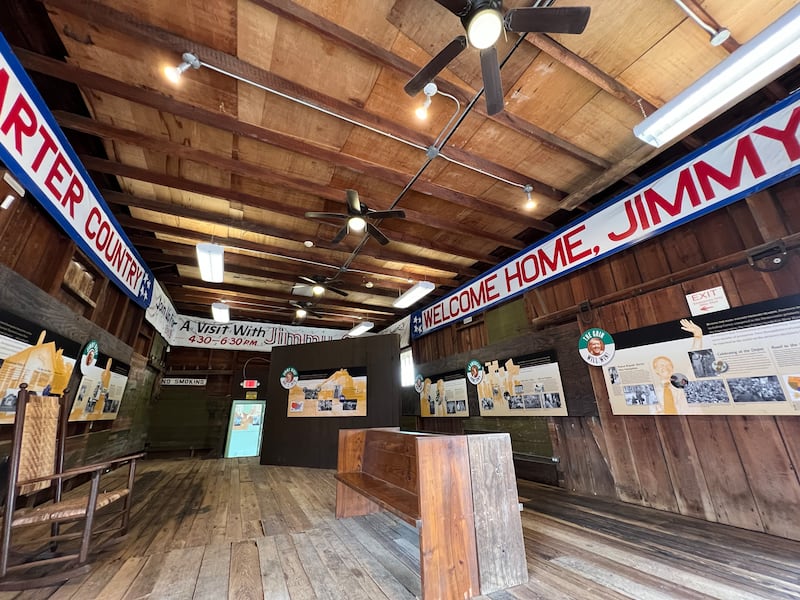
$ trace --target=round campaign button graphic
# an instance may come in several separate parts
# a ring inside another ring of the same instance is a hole
[[[422,375],[420,374],[415,375],[414,386],[415,391],[419,394],[421,394],[424,388],[424,379]]]
[[[579,340],[578,349],[583,360],[588,364],[595,366],[601,366],[606,364],[612,360],[615,352],[614,342],[612,336],[605,330],[598,328],[591,328],[582,333]]]
[[[99,346],[97,341],[91,340],[86,345],[82,353],[80,364],[82,374],[86,375],[90,372],[91,368],[95,366],[99,352]]]
[[[477,360],[471,360],[466,367],[466,372],[469,382],[475,385],[479,384],[482,381],[484,372],[481,363]]]
[[[280,382],[282,387],[286,389],[290,389],[297,385],[298,381],[298,374],[297,370],[293,367],[286,367],[282,372]]]

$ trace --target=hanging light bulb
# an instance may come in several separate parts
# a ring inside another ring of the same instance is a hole
[[[199,69],[201,65],[200,61],[194,54],[186,52],[182,56],[182,62],[176,67],[168,66],[164,68],[164,74],[168,80],[175,84],[179,82],[183,73],[190,68]]]
[[[524,186],[523,190],[526,194],[527,200],[525,204],[525,210],[531,210],[536,207],[536,201],[533,199],[531,194],[533,190],[532,185],[528,184]]]
[[[422,105],[415,110],[415,113],[418,118],[422,120],[426,119],[428,114],[428,109],[430,106],[432,101],[432,97],[439,91],[435,83],[430,82],[423,87],[423,91],[425,98]]]

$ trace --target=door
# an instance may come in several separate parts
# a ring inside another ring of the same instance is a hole
[[[258,456],[260,452],[261,436],[266,401],[235,400],[232,407],[225,454],[225,458]]]

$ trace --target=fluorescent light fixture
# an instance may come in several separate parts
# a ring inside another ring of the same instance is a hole
[[[486,8],[476,11],[467,25],[467,35],[469,42],[474,48],[483,49],[490,47],[496,42],[503,30],[503,18],[501,12],[494,8]]]
[[[212,304],[211,308],[212,310],[212,316],[215,321],[223,323],[226,323],[230,321],[230,317],[229,306],[222,302],[217,302]]]
[[[196,248],[198,263],[202,280],[209,282],[220,283],[223,281],[224,269],[224,247],[211,243],[198,243]]]
[[[406,308],[410,306],[426,295],[434,290],[435,286],[432,282],[422,281],[417,283],[405,292],[393,302],[393,306],[397,308]]]
[[[16,196],[12,194],[7,194],[0,205],[0,209],[4,210],[9,208],[14,201],[16,197]]]
[[[374,327],[374,323],[369,321],[362,321],[355,326],[347,333],[347,337],[357,337],[370,330]]]
[[[659,147],[713,118],[752,92],[775,79],[797,64],[800,57],[800,4],[788,11],[781,17],[738,49],[689,87],[633,128],[635,136],[655,147]]]

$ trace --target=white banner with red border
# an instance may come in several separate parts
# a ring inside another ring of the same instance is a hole
[[[423,309],[412,313],[412,338],[418,338],[604,258],[772,185],[797,173],[800,169],[800,91],[638,185],[629,192],[615,198],[584,217],[513,256],[494,268]]]
[[[0,159],[34,196],[75,242],[112,281],[140,306],[147,308],[151,300],[153,276],[119,225],[27,74],[14,55],[4,37],[0,34]]]

